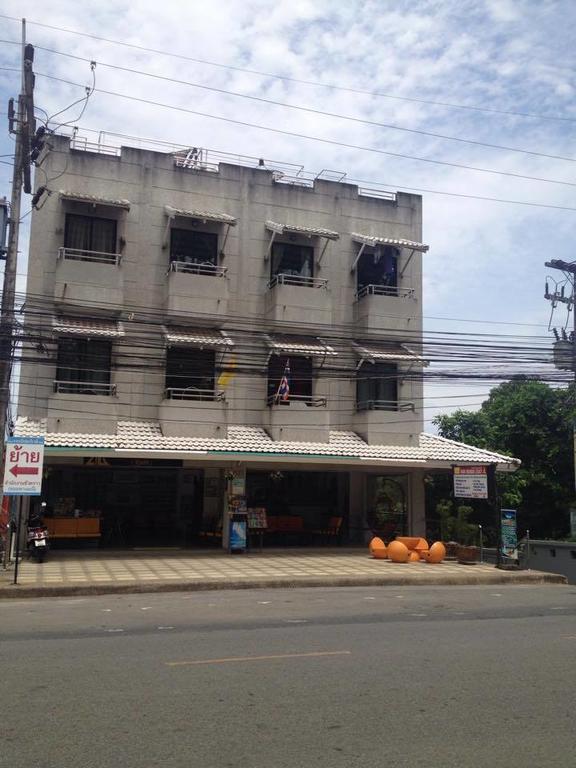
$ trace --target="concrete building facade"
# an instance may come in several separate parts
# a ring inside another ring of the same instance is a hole
[[[47,176],[58,180],[44,193],[32,220],[17,434],[44,434],[47,448],[46,502],[54,517],[94,518],[87,528],[105,543],[191,543],[211,538],[225,542],[231,495],[250,508],[266,509],[270,531],[289,542],[318,535],[360,542],[375,532],[425,534],[424,475],[456,463],[491,463],[511,470],[511,459],[423,434],[422,261],[427,248],[422,242],[422,197],[363,190],[345,180],[289,174],[261,163],[216,161],[200,150],[163,152],[127,147],[79,147],[67,137],[51,136],[41,165]]]

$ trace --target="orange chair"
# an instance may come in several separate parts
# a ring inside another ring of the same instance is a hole
[[[446,555],[446,549],[445,545],[441,542],[436,542],[432,544],[429,550],[421,553],[424,560],[429,563],[433,564],[437,564],[442,562]]]

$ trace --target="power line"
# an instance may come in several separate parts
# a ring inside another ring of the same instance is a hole
[[[159,108],[181,112],[255,129],[330,145],[392,157],[488,174],[571,187],[576,187],[576,182],[571,182],[527,175],[452,162],[394,152],[373,147],[368,147],[316,136],[312,136],[282,129],[204,112],[176,105],[166,104],[151,99],[147,99],[96,87],[95,92]],[[84,85],[62,78],[44,73],[36,73],[42,77],[76,87],[85,87]]]
[[[427,131],[394,124],[390,124],[318,109],[242,93],[166,76],[76,55],[36,45],[36,49],[75,60],[90,63],[94,62],[99,66],[114,70],[147,77],[165,82],[177,84],[256,102],[342,120],[375,127],[403,132],[476,146],[550,159],[572,162],[576,162],[576,158],[513,147]],[[10,43],[17,44],[16,41],[0,40],[0,43]]]
[[[564,206],[537,202],[505,199],[471,194],[451,192],[403,185],[390,182],[383,182],[345,177],[348,182],[359,184],[368,185],[375,189],[385,187],[414,192],[431,194],[466,199],[471,199],[494,203],[517,205],[547,209],[575,212],[576,207]],[[156,143],[163,145],[169,143],[173,146],[178,146],[184,149],[187,145],[142,137],[127,136],[123,134],[113,133],[114,136]],[[105,133],[101,130],[82,127],[82,131],[98,134]],[[124,164],[139,165],[139,163],[123,160]],[[52,149],[54,153],[68,154],[60,150]],[[318,174],[311,174],[312,178]]]
[[[471,194],[451,192],[418,187],[401,185],[397,183],[358,179],[351,177],[346,177],[347,182],[366,185],[376,190],[386,187],[412,192],[432,194],[457,198],[478,200],[482,201],[547,209],[576,212],[576,207],[564,206],[537,202],[505,199]],[[164,144],[168,143],[161,140],[140,137],[126,136],[126,138]],[[100,130],[83,127],[82,131],[99,134],[106,133]],[[139,166],[139,163],[122,159],[122,162],[131,165]],[[68,154],[68,153],[52,148],[52,152],[58,154]],[[120,138],[125,135],[115,133],[111,134]],[[174,142],[173,146],[187,147],[190,145],[179,145]],[[68,138],[72,137],[62,133]],[[314,178],[314,174],[309,175]]]
[[[348,87],[335,84],[296,78],[275,73],[271,73],[192,57],[176,53],[103,37],[93,34],[28,20],[27,23],[42,28],[88,38],[132,49],[176,59],[243,73],[316,87],[326,88],[330,90],[367,95],[375,97],[456,109],[549,121],[567,122],[571,123],[576,122],[576,118],[493,108],[474,105],[467,105],[384,93],[365,89]],[[4,18],[13,21],[20,21],[17,17],[0,14],[0,18]]]

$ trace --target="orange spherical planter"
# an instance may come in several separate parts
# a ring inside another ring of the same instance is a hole
[[[420,554],[416,551],[410,551],[409,553],[408,562],[419,562],[420,560]]]
[[[375,536],[369,543],[369,549],[371,556],[377,559],[387,559],[387,548],[383,540]]]
[[[440,563],[445,558],[446,554],[446,548],[442,542],[435,542],[430,548],[427,552],[422,552],[422,557],[425,561],[429,563],[436,564]]]
[[[404,563],[408,561],[409,555],[409,551],[407,547],[402,542],[396,541],[392,541],[388,546],[388,556],[391,561],[397,563]]]

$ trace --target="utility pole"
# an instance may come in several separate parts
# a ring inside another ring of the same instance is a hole
[[[26,21],[22,18],[22,70],[21,89],[16,112],[11,98],[8,113],[9,131],[15,135],[14,163],[9,218],[9,229],[0,312],[0,433],[2,460],[1,465],[3,470],[5,455],[5,442],[10,395],[10,389],[14,340],[14,317],[18,250],[21,209],[22,185],[27,193],[31,193],[30,166],[30,138],[35,131],[33,94],[34,78],[32,67],[34,52],[33,46],[26,44]],[[7,547],[4,556],[4,564],[6,565]]]
[[[552,293],[546,281],[545,298],[551,302],[553,310],[559,303],[566,305],[568,312],[572,312],[573,327],[570,337],[566,337],[565,331],[563,331],[563,338],[560,338],[556,329],[554,331],[556,338],[555,345],[555,367],[564,370],[571,370],[574,375],[574,393],[576,398],[576,310],[575,306],[576,298],[576,262],[569,262],[555,259],[545,263],[546,267],[562,271],[566,277],[564,282],[568,282],[571,289],[567,295],[562,283],[560,290],[557,283]],[[576,420],[573,424],[574,488],[576,493]]]

